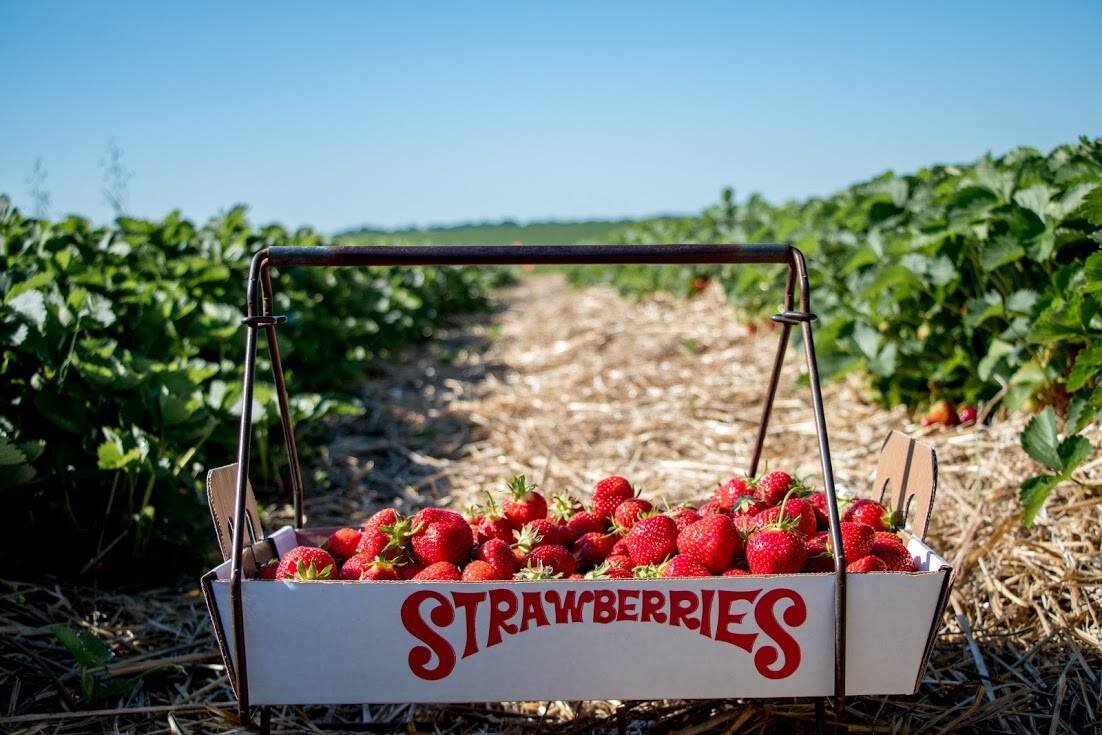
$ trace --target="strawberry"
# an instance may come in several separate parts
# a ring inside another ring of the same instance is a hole
[[[518,562],[522,559],[533,549],[541,545],[543,538],[536,530],[533,524],[528,524],[521,528],[512,547],[515,557]]]
[[[720,514],[725,514],[729,511],[723,504],[716,500],[712,500],[700,505],[695,511],[702,517],[704,516]]]
[[[869,555],[847,564],[846,569],[846,573],[865,573],[870,572],[885,571],[886,568],[883,561],[875,556]]]
[[[665,564],[661,573],[661,577],[666,578],[701,577],[708,577],[713,575],[710,570],[696,559],[685,554],[678,554],[674,556]]]
[[[869,526],[875,531],[891,531],[897,519],[897,515],[891,512],[881,504],[869,499],[857,499],[847,508],[842,517],[843,521],[859,523]]]
[[[594,532],[603,533],[608,529],[608,524],[606,519],[590,511],[583,510],[576,513],[566,523],[568,529],[573,536],[575,540],[586,533]]]
[[[595,486],[592,496],[592,512],[603,518],[610,518],[619,504],[626,499],[634,497],[635,493],[628,480],[620,476],[612,476],[600,480]]]
[[[743,539],[748,538],[759,526],[757,520],[757,515],[752,515],[736,513],[731,516],[733,524],[736,530]]]
[[[652,510],[653,506],[650,502],[639,498],[628,498],[620,503],[615,509],[613,515],[613,521],[615,525],[626,533],[642,515]]]
[[[619,555],[626,556],[630,556],[630,552],[624,539],[620,538],[612,548],[610,551],[609,556],[614,556]]]
[[[501,570],[488,562],[480,560],[475,560],[470,562],[464,567],[461,577],[462,581],[467,582],[480,582],[506,580],[511,579],[512,575],[511,569],[508,573],[503,574]]]
[[[793,486],[793,478],[783,471],[772,471],[758,479],[755,486],[755,496],[769,506],[773,506],[781,501]]]
[[[731,477],[725,484],[719,486],[712,499],[729,511],[732,509],[737,499],[743,496],[749,496],[753,495],[754,489],[754,483],[751,477]]]
[[[842,548],[844,556],[847,560],[857,560],[869,555],[874,541],[874,531],[868,526],[858,523],[843,521],[840,525],[840,531],[842,539]],[[833,547],[828,535],[827,542],[828,553],[833,553]]]
[[[752,534],[747,541],[745,547],[745,555],[751,574],[786,574],[798,572],[803,566],[807,558],[807,551],[802,535],[787,528],[783,525],[767,527]]]
[[[540,539],[536,545],[556,544],[561,545],[568,545],[572,540],[572,534],[566,526],[547,518],[543,518],[532,521],[524,526],[529,529]]]
[[[568,577],[576,571],[577,564],[574,558],[564,546],[558,545],[543,545],[535,548],[524,557],[521,566],[530,567],[541,565],[548,568],[564,577]]]
[[[953,426],[960,423],[960,419],[953,406],[950,402],[943,400],[934,403],[927,414],[922,418],[921,422],[923,426],[938,424]]]
[[[274,559],[269,562],[259,567],[256,572],[256,579],[261,580],[275,580],[279,566],[279,559]]]
[[[810,556],[829,555],[828,547],[829,541],[829,531],[820,531],[810,536],[806,539],[805,544]]]
[[[742,495],[735,499],[730,506],[730,511],[733,517],[744,515],[753,516],[769,507],[768,505],[753,495]]]
[[[731,519],[725,515],[712,515],[701,519],[680,532],[677,537],[677,548],[681,556],[687,556],[697,561],[711,573],[717,574],[730,567],[732,560],[742,549],[742,543]]]
[[[371,516],[362,526],[365,535],[369,535],[383,526],[388,525],[392,525],[402,518],[396,509],[392,508],[384,508]]]
[[[318,581],[333,579],[336,575],[336,567],[334,559],[329,553],[322,549],[314,547],[299,546],[290,550],[282,558],[277,569],[275,579],[280,580]]]
[[[368,562],[373,559],[366,554],[355,554],[347,559],[340,567],[339,575],[339,579],[349,581],[354,581],[359,580],[364,569]]]
[[[399,575],[402,580],[411,580],[424,569],[426,565],[419,563],[421,562],[411,561],[397,568]]]
[[[738,576],[747,576],[751,573],[749,571],[741,568],[734,567],[724,571],[721,576],[725,577]]]
[[[604,564],[626,572],[631,575],[635,566],[630,557],[626,555],[611,555],[605,560]]]
[[[554,579],[562,578],[564,575],[550,567],[545,565],[541,562],[536,562],[521,569],[513,575],[513,579],[530,581]],[[572,576],[567,574],[568,578]]]
[[[978,414],[976,407],[969,405],[962,406],[958,412],[959,423],[966,426],[972,424],[976,421]]]
[[[564,494],[559,494],[552,497],[548,509],[548,517],[560,523],[565,524],[575,515],[582,510],[580,506],[571,496]]]
[[[485,509],[481,515],[476,516],[472,524],[472,529],[475,535],[475,543],[482,543],[491,538],[498,538],[508,543],[513,543],[515,535],[511,523],[506,517],[491,495],[487,493],[487,500]]]
[[[694,509],[690,508],[684,508],[674,512],[673,517],[677,529],[679,533],[697,521],[701,520],[702,516]]]
[[[415,581],[461,581],[462,577],[461,573],[455,564],[445,561],[439,561],[426,566],[411,578]]]
[[[624,539],[631,558],[636,565],[646,565],[660,563],[676,551],[677,533],[676,525],[672,519],[665,515],[656,515],[638,521],[627,534]]]
[[[396,564],[392,561],[378,557],[373,559],[365,554],[358,554],[351,557],[340,567],[340,579],[354,581],[391,581],[401,579]]]
[[[783,512],[784,517],[795,519],[796,530],[808,537],[817,531],[817,525],[814,512],[809,504],[800,498],[790,497],[780,504],[766,509],[753,518],[759,526],[764,527],[772,524],[780,518]]]
[[[827,506],[827,498],[824,492],[818,491],[814,491],[803,498],[811,507],[815,516],[818,530],[822,530],[828,528],[829,524],[829,514]]]
[[[870,555],[879,558],[884,565],[886,571],[907,572],[913,572],[917,569],[913,557],[908,549],[894,536],[889,540],[880,538],[878,533],[871,545]]]
[[[507,485],[507,490],[511,498],[504,504],[504,515],[514,530],[518,530],[526,524],[547,516],[547,503],[544,497],[536,491],[536,487],[527,481],[525,475],[521,474],[510,479]]]
[[[516,559],[510,546],[500,539],[490,539],[480,546],[475,553],[475,558],[488,563],[495,568],[497,573],[507,579],[514,573],[516,565]]]
[[[323,546],[335,559],[342,560],[352,557],[356,552],[357,547],[363,535],[361,531],[351,528],[341,528],[334,532],[330,536]]]
[[[585,567],[602,563],[610,554],[612,549],[619,540],[611,534],[588,532],[581,537],[574,543],[574,551],[579,565]]]
[[[418,512],[414,517],[410,540],[414,556],[424,564],[429,565],[439,562],[448,562],[454,565],[463,563],[473,546],[473,539],[468,525],[461,515],[452,511],[438,508],[426,508]]]
[[[609,579],[627,579],[634,578],[631,570],[605,562],[586,573],[583,578],[588,580]]]

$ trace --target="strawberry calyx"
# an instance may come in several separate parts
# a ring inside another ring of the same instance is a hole
[[[526,580],[541,580],[558,579],[562,577],[562,574],[554,571],[552,567],[544,565],[543,561],[537,561],[534,563],[530,561],[526,567],[517,572],[514,576],[515,579]]]
[[[537,532],[533,524],[530,523],[523,526],[517,536],[512,548],[525,555],[529,553],[534,548],[542,541],[543,536]]]
[[[296,571],[295,578],[299,581],[322,581],[331,579],[334,571],[334,564],[329,564],[319,570],[312,561],[308,565],[300,559],[296,565]]]
[[[523,500],[530,494],[536,490],[536,485],[529,482],[524,474],[521,474],[511,477],[506,486],[507,491],[511,494],[513,500],[518,502]]]
[[[569,495],[562,493],[552,497],[548,513],[548,516],[559,523],[566,523],[574,514],[579,505]]]
[[[424,524],[420,523],[414,526],[412,517],[400,518],[392,524],[387,524],[379,527],[379,531],[389,539],[381,551],[385,552],[392,549],[403,549],[407,546],[409,539],[422,530]]]
[[[656,579],[661,578],[670,560],[668,558],[659,564],[655,564],[636,566],[633,570],[633,574],[635,578],[644,579]]]
[[[584,579],[591,580],[600,580],[609,579],[608,572],[612,569],[613,565],[606,561],[595,567],[584,575]]]

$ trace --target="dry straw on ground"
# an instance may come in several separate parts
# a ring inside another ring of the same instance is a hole
[[[319,466],[327,480],[311,483],[307,511],[314,524],[361,519],[379,506],[466,505],[521,471],[547,489],[584,495],[595,480],[610,473],[626,474],[650,496],[695,500],[747,464],[776,335],[765,325],[753,336],[713,291],[685,303],[658,295],[640,302],[624,301],[605,289],[569,290],[557,277],[545,277],[503,295],[500,312],[455,329],[379,368],[363,388],[369,415],[333,426],[328,455]],[[1002,417],[986,428],[922,431],[901,411],[880,411],[861,402],[861,385],[836,382],[825,389],[834,468],[840,485],[859,495],[868,492],[880,442],[893,427],[924,435],[940,454],[940,487],[928,541],[957,567],[957,583],[920,691],[913,697],[851,699],[845,718],[854,732],[941,732],[1078,733],[1102,730],[1102,557],[1100,551],[1102,459],[1096,459],[1077,476],[1095,490],[1067,486],[1056,492],[1032,531],[1019,526],[1016,487],[1034,469],[1017,444],[1022,417]],[[18,732],[231,732],[232,697],[197,593],[166,590],[106,594],[83,589],[23,585],[10,587],[1,597],[0,730]],[[402,721],[421,732],[624,731],[705,733],[810,730],[813,711],[807,703],[710,701],[702,702],[550,702],[437,707],[402,706],[282,708],[274,714],[274,727],[290,732],[315,731],[323,721]],[[796,383],[803,357],[797,346],[790,350],[765,452],[770,463],[814,478],[819,470],[807,388]],[[123,696],[103,698],[95,715],[80,697],[80,672],[48,631],[58,622],[91,630],[113,647],[116,663],[92,675],[105,685],[127,679],[140,682]],[[269,508],[270,527],[287,520],[288,508],[281,503]],[[1098,447],[1102,432],[1094,426],[1087,435]]]

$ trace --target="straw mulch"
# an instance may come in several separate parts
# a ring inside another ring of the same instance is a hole
[[[546,276],[503,294],[499,313],[462,325],[378,368],[363,390],[371,409],[364,418],[335,425],[306,507],[313,524],[360,520],[379,506],[466,505],[519,471],[534,477],[545,491],[584,495],[596,479],[611,473],[626,474],[650,497],[699,500],[721,479],[746,468],[776,337],[766,324],[757,331],[737,323],[717,292],[682,302],[661,295],[630,303],[603,289],[570,290],[555,276]],[[1017,516],[1017,486],[1035,468],[1017,444],[1023,418],[999,416],[987,427],[934,431],[919,429],[902,410],[882,411],[861,402],[862,386],[853,381],[825,387],[834,469],[841,486],[859,495],[868,493],[880,443],[892,427],[925,437],[938,451],[941,479],[928,541],[956,566],[957,580],[920,693],[910,697],[849,699],[845,727],[852,732],[934,732],[1081,733],[1102,730],[1102,557],[1100,553],[1102,458],[1076,475],[1084,487],[1062,486],[1032,530],[1022,529]],[[106,594],[85,588],[14,584],[0,595],[0,732],[232,732],[232,698],[197,590],[161,590]],[[392,722],[404,732],[801,732],[813,730],[813,708],[805,702],[549,702],[436,707],[404,706],[282,708],[273,713],[275,731],[319,731],[320,722]],[[765,452],[770,464],[816,478],[819,467],[807,388],[797,383],[803,352],[791,346]],[[57,623],[92,631],[117,654],[108,667],[87,672],[102,694],[91,706],[81,693],[81,671],[49,631]],[[284,523],[290,510],[281,503],[268,507],[269,527]],[[1102,446],[1102,431],[1093,426],[1087,436]],[[105,688],[131,681],[121,696]]]

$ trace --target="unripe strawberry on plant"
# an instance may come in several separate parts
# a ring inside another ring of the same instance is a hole
[[[610,518],[619,504],[635,495],[633,488],[626,478],[619,476],[610,476],[599,481],[594,488],[592,496],[592,512],[604,518]]]
[[[522,561],[521,567],[529,567],[541,565],[564,577],[568,577],[576,571],[577,567],[575,559],[565,547],[560,545],[547,545],[534,548]]]
[[[731,519],[724,515],[713,515],[701,519],[680,532],[677,537],[677,548],[681,556],[687,556],[699,562],[711,573],[717,574],[730,567],[733,560],[742,550],[742,543]]]
[[[676,554],[662,567],[661,578],[712,577],[712,572],[698,560],[685,554]]]
[[[504,505],[504,515],[514,530],[518,530],[525,525],[535,520],[545,518],[548,510],[546,500],[526,478],[522,473],[511,478],[506,486],[509,499]]]
[[[879,503],[870,499],[857,499],[847,508],[843,514],[842,520],[850,522],[860,523],[869,526],[875,531],[892,531],[893,527],[900,524],[901,519],[898,514],[893,513]]]
[[[660,563],[676,551],[677,533],[676,523],[666,515],[656,515],[638,521],[624,538],[630,556],[636,565],[650,565]]]
[[[425,567],[411,578],[416,581],[461,581],[462,577],[461,572],[455,564],[445,561],[441,561],[430,564]]]
[[[970,425],[976,422],[978,414],[977,410],[975,406],[968,405],[960,408],[958,415],[959,421],[962,426]]]
[[[341,528],[331,534],[323,546],[335,559],[342,560],[352,557],[355,553],[363,535],[361,531],[353,528]]]
[[[752,478],[735,476],[730,479],[718,488],[713,497],[713,500],[729,511],[732,510],[737,499],[743,496],[753,496],[754,492],[754,482]]]
[[[649,512],[653,509],[653,505],[649,501],[639,498],[628,498],[617,505],[613,513],[613,520],[614,524],[618,529],[622,529],[622,533],[626,533],[636,522],[641,516]]]
[[[517,562],[512,548],[501,539],[490,539],[480,546],[475,553],[475,558],[488,563],[495,568],[498,574],[502,574],[507,580],[515,571]]]
[[[317,581],[333,579],[336,575],[336,565],[332,556],[322,549],[314,547],[298,546],[287,552],[280,561],[275,578],[279,580]]]
[[[473,546],[473,537],[466,521],[459,513],[439,508],[426,508],[418,512],[413,518],[410,542],[414,556],[422,563],[429,565],[441,562],[446,562],[456,565],[463,563],[466,559]]]

